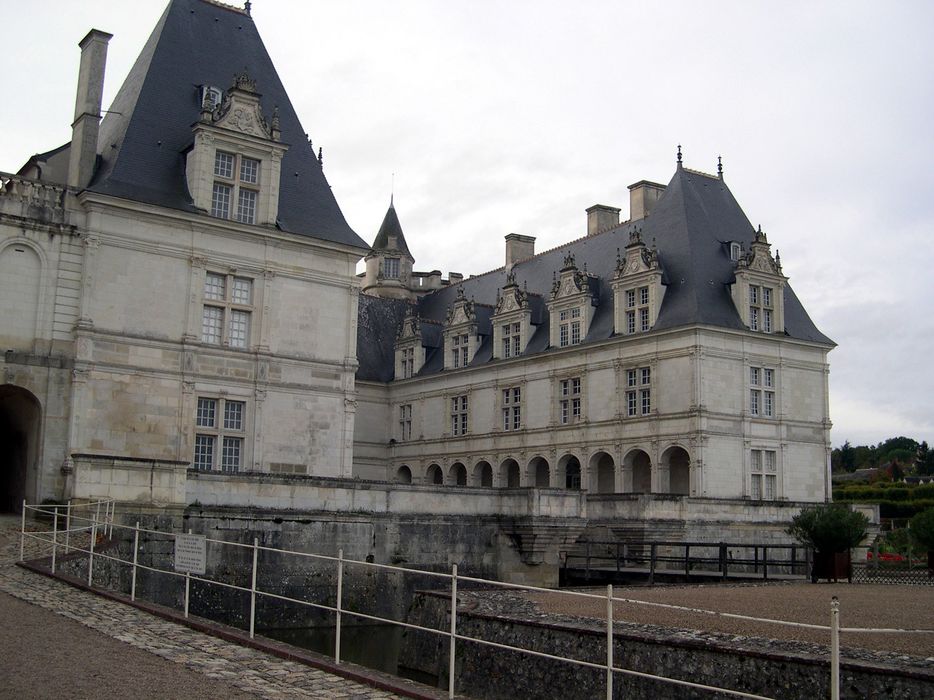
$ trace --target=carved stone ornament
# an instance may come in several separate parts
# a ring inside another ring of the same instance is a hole
[[[659,265],[657,248],[653,245],[652,249],[647,247],[642,237],[641,229],[634,229],[630,234],[630,241],[625,250],[625,254],[621,256],[617,249],[617,264],[614,278],[618,279],[626,275],[659,270]]]
[[[464,323],[472,323],[476,322],[476,318],[473,300],[468,300],[462,287],[458,287],[456,297],[453,303],[449,308],[445,324],[449,326]]]
[[[233,87],[225,93],[224,98],[221,103],[211,114],[211,121],[217,126],[227,128],[260,138],[273,139],[273,132],[270,128],[264,115],[259,100],[259,96],[255,90],[255,81],[244,72],[236,76]],[[278,133],[278,114],[274,113],[274,130]]]
[[[585,271],[578,270],[573,254],[569,253],[565,258],[563,266],[553,283],[551,298],[554,299],[590,292],[592,279]]]
[[[402,340],[414,338],[418,338],[421,336],[420,325],[420,317],[416,314],[410,314],[405,317],[400,326],[397,335],[397,340]]]
[[[780,258],[772,256],[766,234],[762,231],[760,226],[757,231],[749,252],[739,258],[736,263],[737,268],[753,270],[771,274],[782,275]]]
[[[510,272],[507,276],[506,284],[502,290],[502,294],[498,294],[497,301],[494,314],[498,314],[528,308],[528,292],[518,286],[514,273]]]

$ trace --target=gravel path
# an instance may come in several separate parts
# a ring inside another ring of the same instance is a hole
[[[934,629],[934,587],[849,584],[769,584],[763,585],[624,587],[614,588],[614,597],[661,603],[761,617],[824,625],[830,625],[830,597],[837,596],[840,602],[840,624],[845,627]],[[634,604],[615,603],[613,619],[639,624],[829,645],[829,632],[725,618],[682,611]],[[934,660],[934,634],[917,634],[843,633],[840,646],[911,655]],[[554,594],[527,593],[524,597],[536,603],[541,613],[605,619],[606,602]],[[594,592],[605,594],[605,588]]]

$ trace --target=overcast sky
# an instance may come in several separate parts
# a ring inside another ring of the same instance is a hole
[[[934,256],[934,40],[934,2],[598,2],[473,0],[465,2],[253,0],[253,16],[307,132],[324,150],[325,171],[349,224],[366,240],[372,242],[387,207],[395,172],[395,204],[418,269],[480,273],[503,265],[505,235],[512,232],[536,236],[538,252],[585,234],[585,208],[599,202],[628,210],[628,185],[643,178],[666,183],[674,172],[676,145],[683,144],[685,166],[713,173],[722,153],[726,181],[754,225],[761,224],[782,257],[784,271],[818,327],[840,345],[830,354],[832,442],[872,443],[899,433],[934,443],[934,324],[931,267]],[[6,56],[0,112],[0,170],[15,171],[33,154],[69,141],[81,37],[92,27],[111,32],[104,103],[108,105],[163,9],[164,1],[52,1],[29,3],[0,0],[0,41]]]

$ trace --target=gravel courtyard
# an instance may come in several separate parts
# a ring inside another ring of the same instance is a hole
[[[614,588],[614,597],[669,604],[715,611],[829,626],[831,597],[836,595],[840,602],[840,623],[842,627],[934,629],[934,586],[900,586],[849,584],[765,584],[761,585],[625,587]],[[728,618],[665,608],[617,602],[614,607],[614,619],[632,623],[829,645],[829,632]],[[910,655],[934,662],[934,634],[843,633],[840,646]],[[523,596],[536,604],[541,613],[605,619],[606,601],[555,594],[527,592]],[[605,589],[592,589],[587,591],[605,595]]]

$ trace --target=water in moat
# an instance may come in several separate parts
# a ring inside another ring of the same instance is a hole
[[[341,659],[367,667],[433,686],[437,685],[437,677],[420,671],[398,666],[404,630],[401,626],[386,624],[368,625],[341,625]],[[262,630],[262,635],[291,645],[333,657],[335,646],[336,630],[333,625],[307,628]]]

